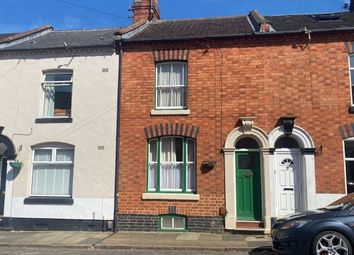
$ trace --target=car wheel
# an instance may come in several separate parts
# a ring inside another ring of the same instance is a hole
[[[326,231],[320,233],[316,235],[312,244],[313,254],[318,255],[351,255],[352,253],[352,249],[351,245],[349,241],[346,237],[339,233],[334,231]]]

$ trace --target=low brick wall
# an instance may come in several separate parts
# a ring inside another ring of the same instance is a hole
[[[158,215],[133,215],[118,215],[117,220],[117,225],[118,231],[144,231],[148,232],[153,231],[158,231]],[[219,233],[223,231],[224,227],[224,221],[223,217],[205,217],[191,216],[187,218],[187,230],[190,232],[206,232]]]

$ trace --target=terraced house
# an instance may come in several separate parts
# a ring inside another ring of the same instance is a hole
[[[0,161],[1,165],[0,229],[31,230],[105,230],[113,228],[114,208],[115,151],[118,73],[118,59],[114,47],[114,34],[119,28],[91,30],[75,30],[57,31],[48,26],[24,33],[0,35],[0,93],[1,97],[0,118]]]
[[[272,218],[323,206],[344,194],[354,192],[354,127],[354,95],[352,87],[354,64],[353,46],[354,36],[354,14],[349,11],[337,13],[275,16],[263,16],[255,10],[244,16],[174,20],[161,20],[157,0],[136,0],[133,5],[134,21],[139,28],[128,35],[122,35],[117,43],[122,59],[121,73],[122,89],[120,115],[120,153],[118,211],[118,230],[173,231],[257,230],[269,233]]]

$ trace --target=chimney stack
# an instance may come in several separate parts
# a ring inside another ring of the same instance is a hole
[[[148,20],[146,21],[156,20],[160,19],[160,13],[158,7],[158,0],[134,0],[134,2],[131,10],[133,11],[133,18],[132,16],[133,23],[135,23],[142,20]]]

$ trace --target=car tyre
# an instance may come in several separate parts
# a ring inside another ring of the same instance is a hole
[[[316,235],[313,241],[312,246],[312,250],[314,255],[328,255],[335,254],[348,255],[352,255],[352,247],[350,241],[343,235],[342,234],[335,231],[324,231]]]

